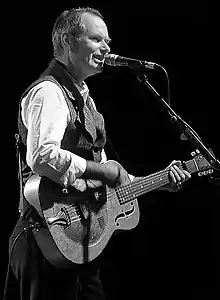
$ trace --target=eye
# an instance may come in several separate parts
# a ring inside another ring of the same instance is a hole
[[[98,43],[102,40],[101,39],[97,37],[91,37],[91,40]]]
[[[110,43],[111,39],[103,39],[102,37],[96,36],[92,36],[94,37],[90,37],[90,41],[91,40],[96,43],[102,43],[106,45],[107,44],[108,45]]]

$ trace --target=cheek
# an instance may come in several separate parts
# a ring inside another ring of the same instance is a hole
[[[86,60],[86,61],[90,60],[95,50],[90,48],[82,48],[84,49],[79,49],[78,55],[81,59],[82,60]]]
[[[82,43],[78,45],[78,49],[77,56],[78,58],[81,62],[90,63],[88,64],[92,63],[92,58],[93,54],[97,51],[99,47],[97,47],[97,45],[93,43]]]
[[[79,46],[79,52],[83,54],[84,54],[85,57],[87,55],[88,56],[95,52],[97,49],[98,48],[96,44],[91,42],[84,42],[86,43],[81,43]]]

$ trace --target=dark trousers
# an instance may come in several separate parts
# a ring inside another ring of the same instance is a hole
[[[92,262],[85,265],[79,266],[77,271],[74,269],[58,269],[49,263],[44,257],[36,242],[32,232],[30,229],[26,232],[20,235],[16,241],[12,250],[12,243],[21,231],[28,226],[29,222],[20,218],[17,223],[9,240],[9,253],[13,250],[10,262],[10,267],[7,274],[6,293],[4,300],[59,300],[106,300],[103,291],[101,281],[99,275],[100,272],[97,263]]]

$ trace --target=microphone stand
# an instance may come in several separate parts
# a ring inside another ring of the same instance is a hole
[[[220,175],[220,162],[213,154],[202,142],[197,133],[179,116],[168,104],[150,83],[145,73],[143,75],[141,79],[137,74],[136,76],[138,80],[142,83],[159,99],[162,104],[167,110],[168,114],[169,112],[171,122],[177,125],[181,133],[183,134],[184,138],[186,138],[190,141],[193,146],[197,148],[200,152],[207,160],[214,169],[217,170],[219,175]]]

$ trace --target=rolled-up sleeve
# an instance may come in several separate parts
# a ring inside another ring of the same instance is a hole
[[[86,160],[81,157],[61,148],[61,143],[68,123],[70,119],[68,107],[66,101],[60,88],[55,84],[49,81],[45,81],[32,88],[26,97],[22,99],[21,108],[21,115],[24,124],[28,130],[27,137],[27,153],[26,157],[27,163],[33,171],[47,177],[52,180],[64,186],[70,185],[83,174],[86,168]]]

